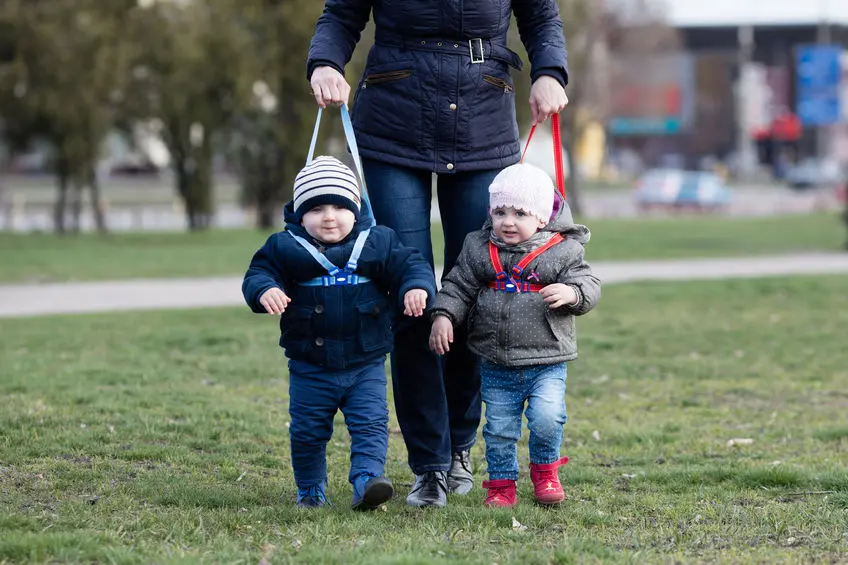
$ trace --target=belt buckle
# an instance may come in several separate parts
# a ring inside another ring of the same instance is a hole
[[[479,64],[485,62],[483,47],[483,42],[481,38],[468,39],[470,59],[472,64]],[[476,57],[474,51],[475,41],[479,48],[479,58]]]

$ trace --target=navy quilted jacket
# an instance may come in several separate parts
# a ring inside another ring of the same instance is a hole
[[[511,13],[515,15],[532,67],[531,80],[550,74],[565,85],[568,81],[566,48],[556,0],[327,0],[311,43],[307,67],[308,79],[316,66],[329,65],[342,72],[372,11],[375,23],[375,43],[368,56],[366,67],[355,91],[352,112],[361,156],[397,165],[443,173],[500,168],[516,163],[520,156],[513,84],[508,67],[521,70],[521,58],[505,46]]]
[[[383,226],[374,226],[371,230],[360,256],[356,273],[370,278],[372,282],[349,286],[327,287],[300,286],[296,283],[328,274],[312,256],[286,232],[272,234],[261,249],[256,252],[245,275],[242,287],[244,298],[255,313],[266,313],[258,299],[267,290],[275,286],[281,288],[292,300],[280,320],[281,337],[279,342],[288,357],[328,368],[343,369],[356,366],[380,357],[391,351],[393,342],[392,321],[398,306],[402,309],[403,294],[412,289],[422,289],[428,291],[428,303],[434,299],[436,288],[432,268],[417,250],[402,246],[393,230]],[[296,222],[291,201],[286,207],[287,230],[311,242],[335,265],[343,268],[350,255],[357,235],[371,221],[363,216],[349,236],[337,244],[322,245],[311,238],[303,227]]]

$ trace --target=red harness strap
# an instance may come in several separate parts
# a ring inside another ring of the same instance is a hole
[[[547,250],[562,242],[565,238],[561,234],[557,233],[543,245],[526,255],[511,269],[512,277],[509,277],[504,269],[500,260],[497,247],[491,242],[489,242],[489,253],[491,262],[496,274],[496,280],[489,283],[488,287],[498,290],[510,292],[538,292],[547,285],[535,284],[524,281],[517,280],[522,274],[524,270],[530,263]]]

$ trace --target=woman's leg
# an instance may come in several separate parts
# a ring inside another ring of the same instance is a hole
[[[415,474],[419,475],[433,471],[448,471],[451,459],[448,411],[440,360],[428,347],[430,324],[426,317],[414,318],[399,316],[396,321],[394,347],[391,357],[392,379],[395,407],[407,449],[409,465]],[[372,206],[378,224],[393,228],[404,245],[417,248],[432,265],[433,255],[430,234],[431,172],[409,169],[371,160],[363,160],[363,166]]]
[[[488,216],[489,186],[499,170],[487,170],[439,176],[438,197],[445,243],[443,262],[445,276],[455,263],[467,234],[481,228]],[[444,377],[450,424],[450,436],[452,452],[456,453],[468,450],[474,444],[481,416],[480,376],[476,357],[465,345],[467,334],[464,327],[457,327],[455,331],[455,339],[450,352],[445,358]]]

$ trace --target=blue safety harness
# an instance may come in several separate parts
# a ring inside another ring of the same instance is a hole
[[[370,227],[360,232],[356,239],[352,252],[344,268],[341,269],[334,265],[311,243],[302,237],[289,233],[329,274],[297,283],[302,286],[330,287],[355,285],[370,282],[369,278],[355,274],[359,258],[371,229],[376,223],[367,195],[367,191],[360,158],[352,124],[346,104],[340,107],[344,133],[354,161],[360,181],[362,196],[362,209],[361,213],[370,219]],[[323,110],[319,108],[307,158],[307,166],[313,159]]]

